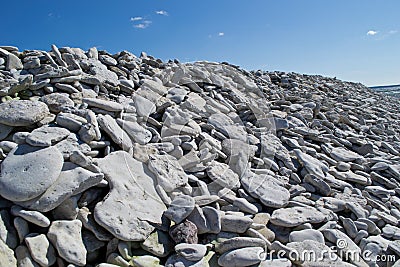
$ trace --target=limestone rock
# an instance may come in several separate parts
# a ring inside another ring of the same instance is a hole
[[[0,114],[0,123],[11,126],[28,126],[36,123],[43,119],[49,112],[47,105],[43,103],[38,101],[20,100],[12,100],[0,104],[0,110],[2,111]]]
[[[87,252],[83,242],[81,233],[82,223],[78,220],[67,221],[65,220],[61,220],[57,221],[53,221],[48,231],[47,236],[56,249],[59,255],[65,260],[70,263],[75,264],[79,266],[85,266],[86,262],[86,256]]]
[[[27,145],[20,145],[12,150],[2,164],[0,180],[0,195],[12,201],[26,201],[37,197],[46,191],[55,181],[58,177],[61,171],[63,162],[63,157],[59,151],[54,147],[40,148]]]
[[[118,151],[110,154],[106,157],[97,161],[100,168],[104,173],[110,185],[110,192],[104,200],[96,205],[94,212],[94,217],[96,222],[112,233],[115,236],[126,241],[142,241],[146,239],[155,228],[147,222],[156,223],[161,223],[162,213],[167,209],[155,190],[153,177],[149,176],[149,172],[146,166],[142,163],[134,159],[127,152]]]
[[[325,215],[316,209],[312,207],[293,207],[289,208],[283,208],[275,210],[272,214],[270,220],[271,224],[287,227],[294,227],[306,223],[319,223],[325,221]]]
[[[63,166],[60,174],[56,181],[40,196],[30,201],[24,202],[19,202],[19,204],[23,206],[28,208],[45,212],[49,211],[55,208],[68,198],[72,196],[80,193],[84,191],[93,186],[97,185],[103,179],[104,175],[101,173],[94,173],[79,166],[73,163],[69,162],[65,162]]]

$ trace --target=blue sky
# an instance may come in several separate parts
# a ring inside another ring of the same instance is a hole
[[[400,84],[400,0],[242,0],[136,0],[94,1],[26,0],[24,1],[5,1],[2,5],[2,28],[0,34],[0,45],[17,45],[21,50],[28,49],[50,50],[50,45],[77,47],[87,49],[94,46],[112,53],[127,49],[137,55],[142,51],[164,60],[178,58],[181,62],[198,60],[219,61],[226,61],[250,70],[256,69],[290,71],[312,74],[320,74],[370,85]]]

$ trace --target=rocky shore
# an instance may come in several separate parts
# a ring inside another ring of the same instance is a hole
[[[0,46],[0,266],[96,266],[173,267],[258,266],[262,267],[311,266],[400,266],[400,105],[397,99],[373,91],[362,85],[320,76],[291,73],[256,71],[249,72],[227,63],[162,61],[143,53],[138,57],[127,51],[112,54],[92,48],[87,51],[77,48],[51,46],[51,51],[28,50],[20,52],[16,47]],[[313,251],[314,257],[303,257],[306,251]]]

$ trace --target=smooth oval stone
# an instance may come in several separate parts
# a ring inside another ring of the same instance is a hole
[[[260,247],[249,247],[245,248],[242,248],[230,251],[227,252],[220,256],[218,260],[218,264],[224,267],[233,266],[249,266],[261,262],[264,251],[264,249]]]
[[[221,217],[221,227],[222,231],[225,231],[237,233],[244,233],[250,226],[253,222],[254,221],[250,218],[244,216],[234,215],[225,215]]]
[[[322,233],[320,231],[312,229],[304,229],[306,230],[294,231],[289,234],[289,242],[301,242],[307,240],[313,240],[324,244],[324,237]]]
[[[12,201],[26,201],[34,198],[45,192],[56,180],[61,172],[64,160],[62,154],[54,147],[40,148],[22,144],[13,149],[2,163],[1,167],[0,186],[0,195]]]
[[[42,102],[37,101],[23,100],[11,100],[0,104],[0,123],[11,126],[28,126],[33,124],[43,119],[49,112],[47,105]]]
[[[180,243],[182,244],[177,244],[175,247],[175,251],[180,255],[186,259],[192,261],[198,261],[202,259],[205,255],[207,251],[207,247],[204,245],[198,244],[194,244]]]

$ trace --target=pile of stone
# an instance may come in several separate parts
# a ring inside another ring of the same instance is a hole
[[[177,61],[165,62],[142,53],[139,58],[127,51],[112,54],[92,48],[87,51],[68,47],[58,48],[53,45],[51,51],[28,50],[21,52],[15,47],[0,46],[0,159],[1,165],[0,188],[0,266],[116,266],[153,267],[260,266],[386,266],[386,261],[400,267],[400,244],[400,104],[390,97],[374,92],[360,84],[345,82],[326,77],[277,72],[248,72],[227,63],[196,62],[183,64]],[[316,258],[301,256],[311,250]]]

